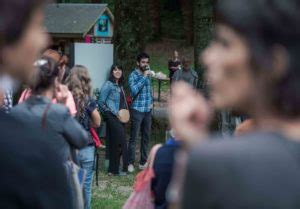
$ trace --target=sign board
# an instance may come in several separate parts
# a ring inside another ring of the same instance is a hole
[[[104,14],[105,15],[101,15],[101,16],[97,22],[95,26],[95,36],[102,37],[109,37],[110,35],[110,20],[108,15]]]
[[[74,63],[79,65],[83,65],[88,68],[92,81],[92,83],[93,89],[99,88],[100,90],[101,88],[105,82],[107,80],[110,69],[113,63],[113,45],[111,44],[107,44],[85,43],[74,43]]]

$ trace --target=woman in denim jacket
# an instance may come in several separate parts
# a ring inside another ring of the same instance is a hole
[[[108,175],[126,175],[128,166],[127,147],[125,131],[124,123],[123,125],[118,118],[118,114],[119,110],[123,109],[127,109],[125,93],[124,92],[122,85],[124,79],[122,66],[117,65],[113,65],[110,72],[109,79],[102,88],[100,93],[99,104],[100,109],[106,118],[107,124],[108,145],[109,162]],[[123,169],[121,172],[119,171],[120,157],[122,154],[123,165]]]

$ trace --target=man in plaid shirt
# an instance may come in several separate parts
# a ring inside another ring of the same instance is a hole
[[[141,131],[141,146],[140,151],[141,155],[139,167],[140,169],[144,169],[147,165],[146,164],[148,155],[147,153],[150,136],[152,118],[151,111],[153,107],[152,89],[151,80],[151,72],[149,66],[149,56],[145,53],[140,53],[137,57],[137,66],[129,76],[129,85],[132,98],[131,111],[131,130],[128,148],[128,153],[129,161],[128,172],[134,172],[135,151],[136,143],[136,139],[140,129]]]

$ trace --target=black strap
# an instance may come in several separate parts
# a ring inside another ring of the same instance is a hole
[[[135,101],[138,96],[141,92],[141,91],[144,86],[143,86],[133,98],[132,96],[132,102]]]
[[[52,103],[49,103],[46,107],[43,113],[42,120],[42,128],[44,129],[46,127],[47,115],[48,112],[50,108]]]
[[[127,110],[129,110],[129,109],[126,99],[125,93],[122,86],[121,88],[120,86],[121,90],[124,100]]]

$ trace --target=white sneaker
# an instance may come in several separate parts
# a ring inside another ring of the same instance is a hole
[[[135,170],[133,165],[131,164],[129,164],[128,167],[128,171],[129,173],[133,173]]]
[[[143,170],[148,167],[148,163],[143,164],[145,165],[139,164],[139,169],[142,170]]]

